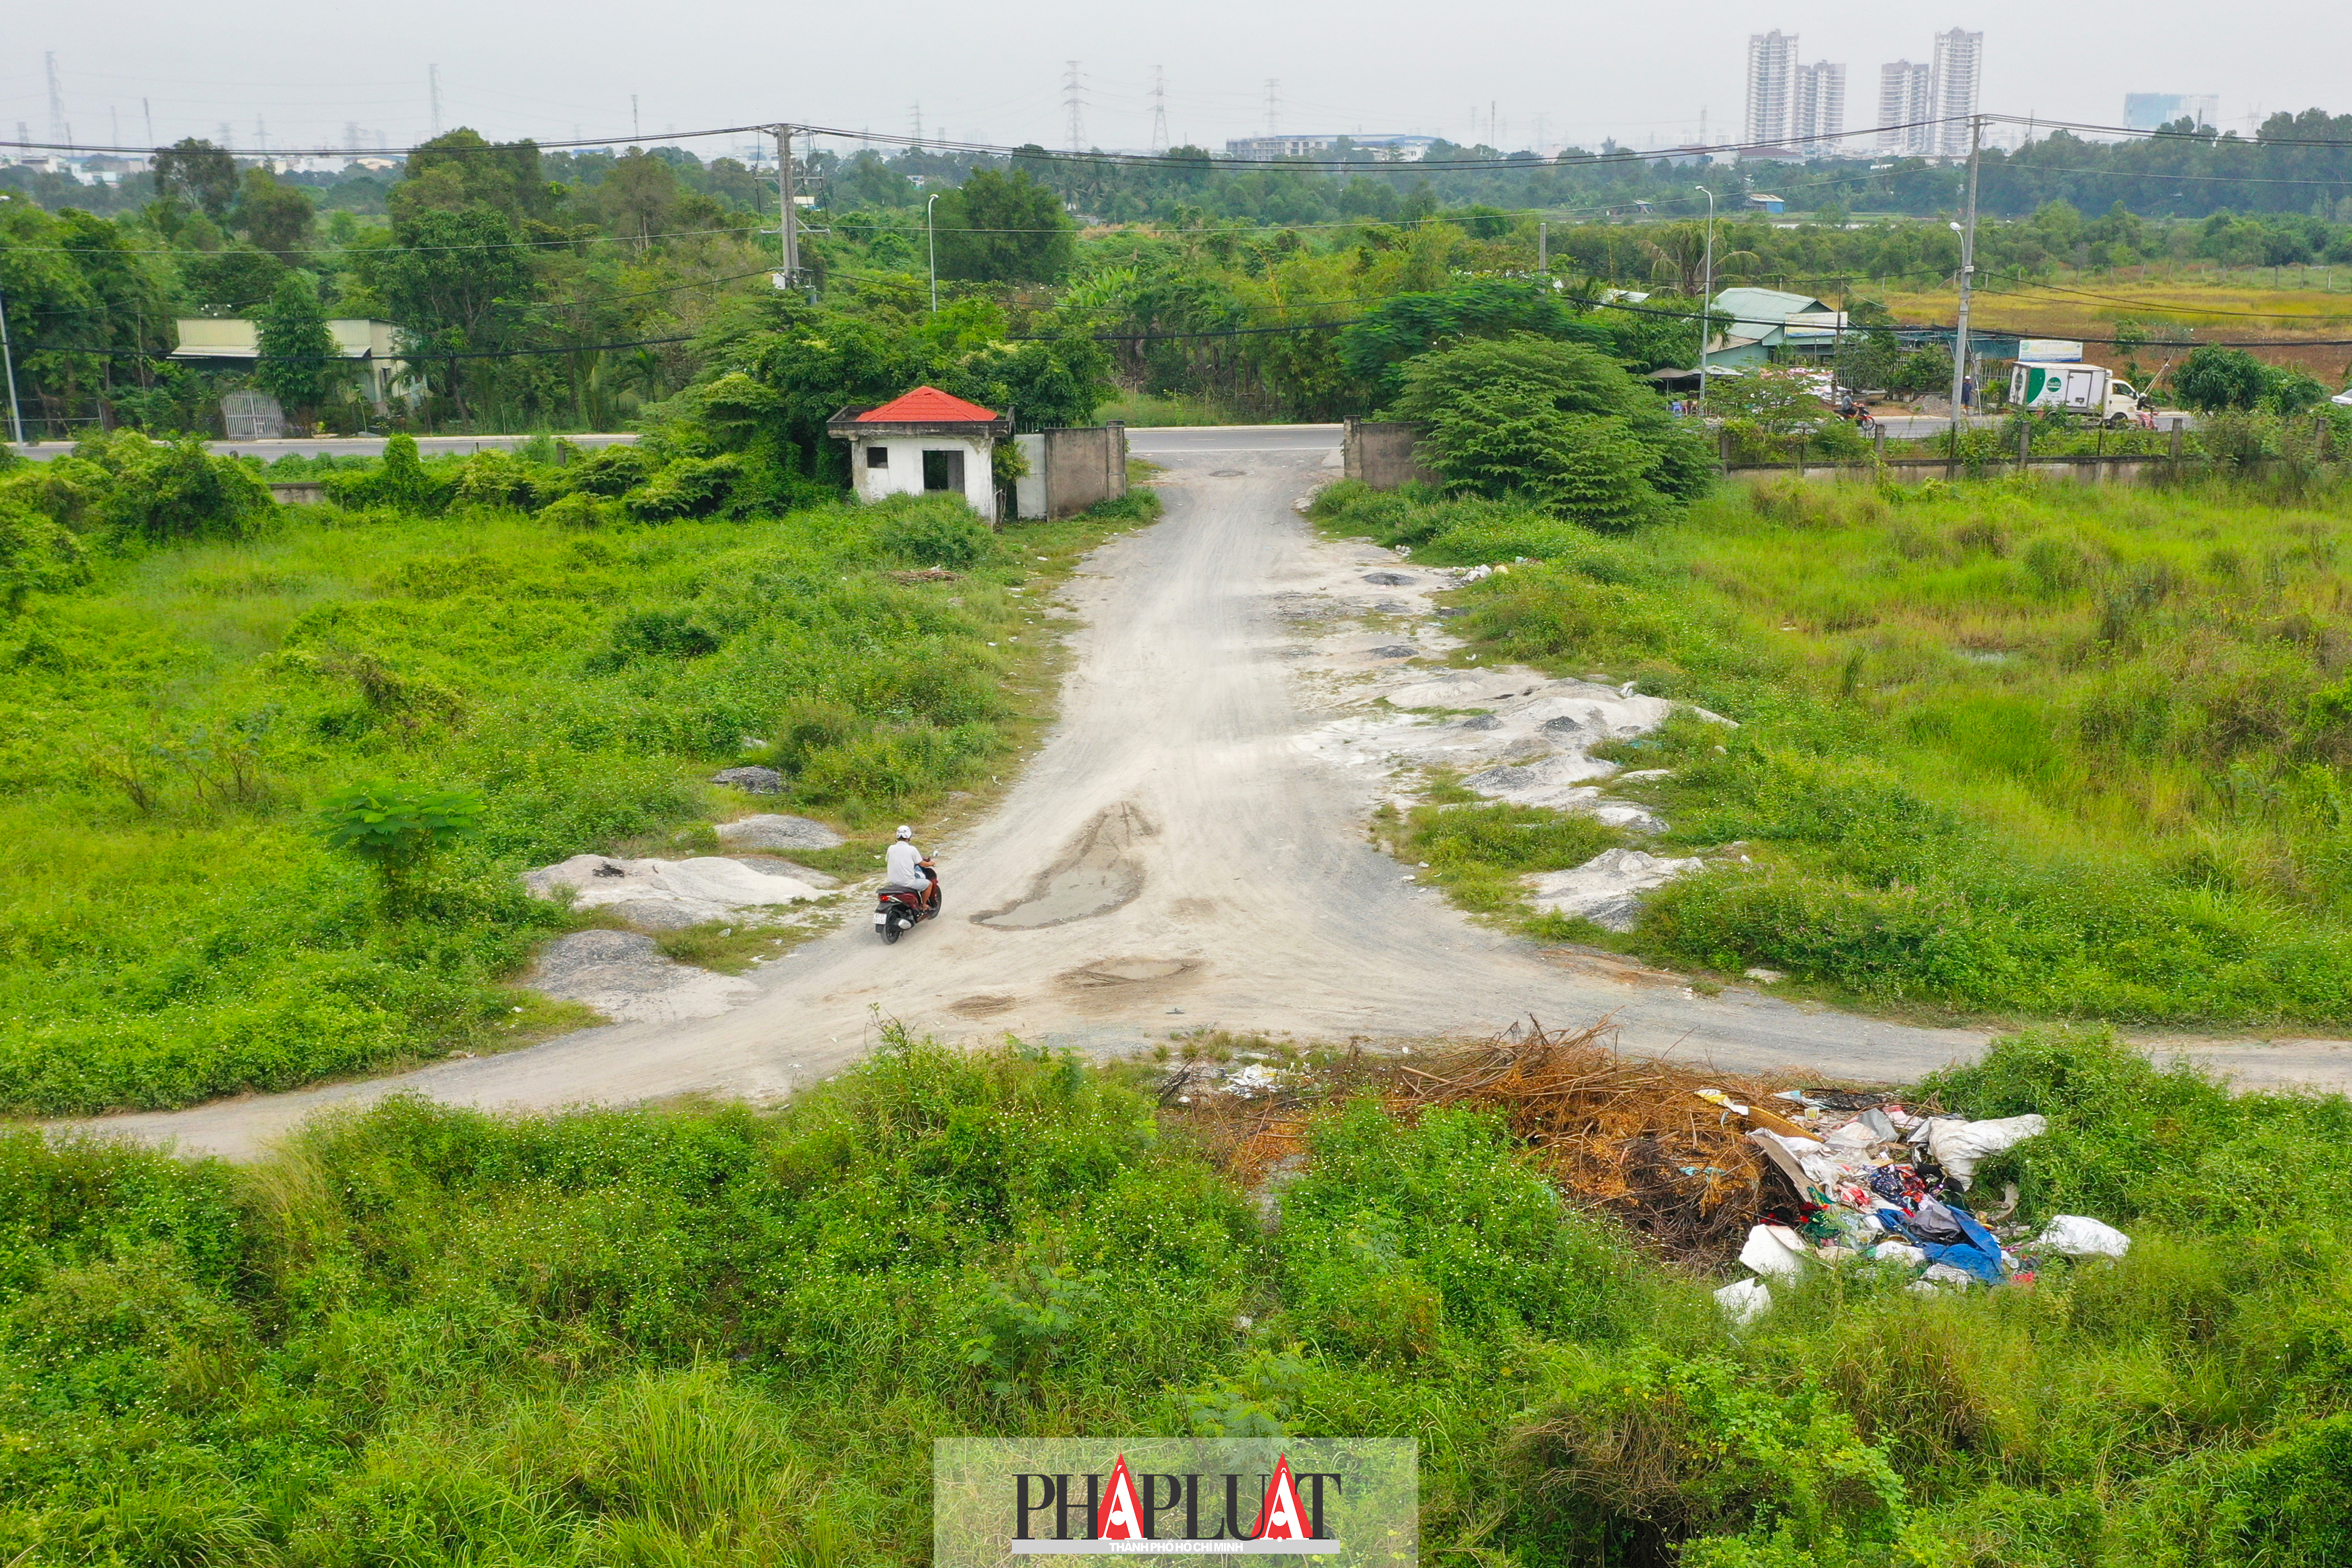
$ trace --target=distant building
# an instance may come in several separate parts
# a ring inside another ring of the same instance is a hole
[[[1370,153],[1376,162],[1422,162],[1438,139],[1431,136],[1398,133],[1339,134],[1267,135],[1230,140],[1225,144],[1226,156],[1236,159],[1268,162],[1284,158],[1330,157],[1355,151]]]
[[[1785,198],[1776,195],[1758,193],[1749,195],[1747,199],[1749,205],[1767,214],[1777,216],[1785,212]]]
[[[2214,126],[2218,121],[2218,94],[2132,93],[2126,95],[2123,124],[2131,131],[2158,131],[2186,117],[2198,126]]]
[[[1844,127],[1846,67],[1842,64],[1817,62],[1795,67],[1790,133],[1800,149],[1809,156],[1827,156],[1838,153]]]
[[[1881,128],[1878,139],[1878,151],[1902,155],[1925,156],[1930,152],[1932,127],[1925,123],[1932,118],[1932,66],[1902,59],[1881,66],[1877,123]]]
[[[1935,36],[1932,87],[1934,127],[1933,155],[1949,158],[1968,156],[1971,142],[1970,121],[1979,110],[1983,34],[1956,28]]]
[[[1705,347],[1705,362],[1711,369],[1759,367],[1780,358],[1833,353],[1847,320],[1844,315],[1819,299],[1768,289],[1739,287],[1722,289],[1712,301],[1715,312],[1731,317],[1728,326]]]
[[[1790,141],[1791,128],[1791,108],[1800,36],[1775,31],[1750,36],[1748,47],[1746,101],[1742,142],[1748,147],[1779,149]]]
[[[338,357],[351,361],[367,376],[367,401],[380,413],[388,411],[389,399],[395,395],[414,400],[424,388],[409,379],[409,364],[396,354],[395,328],[391,323],[362,319],[334,319],[325,322]],[[258,326],[250,320],[229,318],[178,319],[175,323],[178,344],[170,357],[179,362],[255,363],[259,359]]]

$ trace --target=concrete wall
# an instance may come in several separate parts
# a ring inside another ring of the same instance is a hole
[[[1346,479],[1360,480],[1376,489],[1391,489],[1412,482],[1440,483],[1439,476],[1420,462],[1414,452],[1423,426],[1407,422],[1378,422],[1351,418],[1345,422],[1343,440],[1343,470]]]
[[[1116,422],[1101,426],[1057,428],[1015,437],[1028,459],[1029,473],[1016,483],[1016,515],[1026,519],[1066,518],[1127,493],[1128,448],[1125,424]]]
[[[851,441],[850,458],[854,489],[861,500],[875,501],[895,494],[924,494],[922,455],[927,451],[961,451],[964,454],[962,496],[983,519],[994,523],[997,514],[992,464],[992,438],[945,436],[916,437],[857,438]],[[870,466],[869,449],[887,453],[887,464],[878,468]]]
[[[1928,480],[2014,476],[2021,467],[2014,458],[1986,463],[1972,472],[1968,465],[1939,458],[1888,459],[1883,464],[1836,465],[1823,462],[1727,466],[1723,470],[1728,478],[1762,479],[1777,476],[1874,482],[1919,483]],[[2036,477],[2065,479],[2083,484],[2158,484],[2192,479],[2223,470],[2201,458],[2175,459],[2165,456],[2121,457],[2072,456],[2030,458],[2022,468]],[[2225,471],[2255,478],[2284,465],[2278,459],[2260,459]]]
[[[273,498],[279,504],[324,504],[328,499],[323,481],[275,481],[267,483]]]

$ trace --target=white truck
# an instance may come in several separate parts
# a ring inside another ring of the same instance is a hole
[[[2012,369],[2009,403],[2015,408],[2072,412],[2117,427],[2132,423],[2139,405],[2140,395],[2129,383],[2115,378],[2105,367],[2079,362],[2039,363],[2021,360]]]

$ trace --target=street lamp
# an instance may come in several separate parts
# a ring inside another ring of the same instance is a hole
[[[1698,415],[1702,419],[1705,416],[1708,376],[1708,362],[1706,338],[1712,299],[1712,233],[1716,214],[1716,199],[1711,190],[1706,187],[1693,186],[1708,198],[1708,216],[1706,231],[1703,296],[1699,330],[1700,333]]]
[[[926,205],[926,219],[929,262],[930,309],[932,314],[937,314],[938,303],[935,228],[933,225],[932,208],[941,193],[934,192],[929,198]]]

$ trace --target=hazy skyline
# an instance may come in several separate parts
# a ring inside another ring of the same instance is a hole
[[[1737,140],[1748,35],[1777,27],[1801,35],[1801,56],[1850,66],[1849,131],[1873,122],[1877,66],[1898,58],[1926,59],[1933,33],[1957,26],[1985,32],[1984,110],[2118,124],[2126,91],[2217,93],[2225,130],[2276,110],[2352,110],[2338,68],[2352,32],[2343,12],[2299,3],[2240,13],[2167,2],[2120,11],[1999,0],[1899,14],[1815,4],[1696,3],[1677,8],[1671,37],[1641,7],[1583,16],[1516,0],[1445,13],[1370,0],[1348,10],[1201,0],[1176,13],[1026,4],[988,9],[918,0],[883,14],[855,7],[781,11],[729,0],[688,0],[654,11],[591,0],[557,17],[430,0],[405,8],[406,26],[275,0],[245,0],[202,15],[140,0],[131,5],[18,11],[0,90],[0,136],[21,121],[46,141],[51,119],[44,53],[56,51],[68,118],[78,142],[150,142],[198,134],[253,144],[259,122],[271,146],[342,145],[350,124],[404,145],[432,133],[427,68],[439,65],[443,126],[470,125],[492,137],[630,139],[775,119],[904,135],[914,129],[961,140],[1066,145],[1066,61],[1078,61],[1086,143],[1136,148],[1151,142],[1153,68],[1164,68],[1171,140],[1212,145],[1267,130],[1267,79],[1285,132],[1405,132],[1483,139],[1493,114],[1505,144],[1685,142]]]

